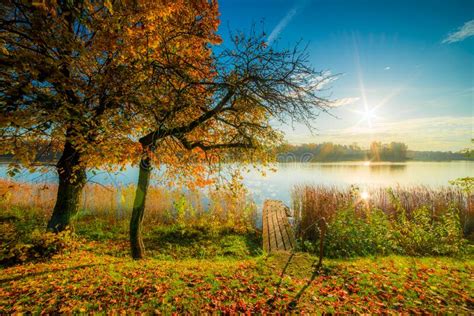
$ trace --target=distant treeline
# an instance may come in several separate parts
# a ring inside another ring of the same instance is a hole
[[[370,145],[369,149],[365,149],[356,144],[347,145],[336,144],[329,142],[318,144],[306,144],[296,145],[286,144],[279,147],[277,151],[277,158],[279,162],[323,162],[346,161],[361,161],[361,160],[397,162],[412,160],[417,161],[440,161],[463,160],[474,160],[472,152],[417,151],[409,150],[406,144],[399,142],[393,142],[386,144],[379,142],[374,142]]]
[[[286,144],[277,148],[277,160],[280,162],[326,162],[349,161],[376,161],[399,162],[411,160],[414,161],[438,161],[469,160],[474,161],[474,150],[467,150],[458,152],[426,151],[417,151],[409,150],[406,144],[399,142],[393,142],[385,144],[380,142],[374,142],[370,145],[369,149],[365,149],[356,144],[346,145],[336,144],[329,142],[318,144],[313,143],[297,145]],[[54,146],[36,143],[35,145],[37,154],[36,161],[52,163],[56,162],[60,157],[60,152]],[[12,162],[13,156],[11,155],[0,155],[0,162]]]

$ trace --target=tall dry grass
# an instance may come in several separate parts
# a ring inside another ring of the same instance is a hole
[[[329,224],[339,211],[353,208],[355,213],[363,218],[369,209],[380,209],[392,219],[403,210],[409,219],[414,211],[424,206],[431,210],[431,218],[435,220],[445,213],[451,207],[458,209],[464,236],[472,239],[474,232],[474,197],[455,187],[443,187],[435,189],[425,186],[384,188],[378,187],[370,188],[361,192],[360,188],[354,187],[343,189],[332,187],[308,185],[297,185],[292,192],[292,204],[295,220],[298,225],[297,231],[302,239],[310,239],[319,235],[318,224],[323,218]]]
[[[150,226],[161,224],[203,225],[211,223],[218,226],[241,230],[255,227],[257,214],[256,206],[243,189],[232,192],[226,189],[211,191],[207,194],[201,191],[192,191],[172,190],[162,187],[153,186],[149,189],[146,203],[145,226]],[[135,186],[114,187],[90,183],[84,189],[78,218],[100,219],[107,221],[112,224],[130,219],[135,193]],[[0,180],[0,212],[14,208],[34,212],[46,219],[50,216],[56,199],[57,185],[51,184],[41,184],[21,183],[5,180]]]

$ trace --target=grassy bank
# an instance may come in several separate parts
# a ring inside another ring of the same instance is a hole
[[[0,265],[6,266],[44,260],[64,250],[75,249],[80,245],[90,242],[108,246],[100,248],[103,253],[117,257],[129,257],[129,224],[128,219],[115,219],[111,222],[108,216],[80,215],[75,220],[74,231],[66,231],[58,235],[44,232],[49,212],[33,208],[27,209],[13,208],[8,210],[2,210],[0,214]],[[262,254],[261,243],[261,233],[248,223],[248,226],[233,225],[193,220],[189,221],[170,223],[164,223],[148,221],[143,232],[143,236],[147,251],[147,256],[156,259],[184,259],[188,258],[205,259],[221,257],[225,258],[244,259]]]
[[[449,256],[402,256],[378,251],[392,242],[390,235],[396,231],[396,217],[391,217],[389,212],[370,213],[367,201],[360,200],[360,193],[345,196],[343,192],[333,192],[337,197],[333,215],[328,217],[325,254],[340,259],[325,259],[321,270],[315,270],[316,259],[312,254],[318,241],[318,234],[301,239],[299,249],[307,252],[264,254],[261,248],[261,235],[256,225],[256,207],[244,194],[234,194],[228,191],[215,192],[208,197],[210,206],[206,209],[193,199],[203,198],[195,193],[185,195],[156,188],[148,205],[144,228],[144,238],[147,250],[147,259],[139,262],[130,259],[128,237],[128,210],[122,201],[110,210],[100,194],[109,187],[91,186],[87,188],[90,200],[83,203],[81,212],[74,221],[75,231],[57,235],[43,232],[50,213],[48,197],[55,189],[9,183],[0,203],[0,314],[21,313],[121,313],[226,312],[386,313],[474,313],[473,284],[474,260],[463,234],[460,217],[453,217],[449,225],[440,230],[434,229],[444,214],[451,214],[441,206],[437,217],[432,215],[418,228],[416,210],[405,209],[407,227],[422,229],[417,231],[424,239],[413,239],[408,245],[417,245],[422,250],[448,245],[450,250],[461,241],[463,251],[449,252]],[[302,216],[317,215],[314,210],[331,211],[331,195],[321,189],[307,196],[296,220],[301,233]],[[440,232],[455,239],[436,240]],[[318,217],[313,217],[313,223],[319,224]],[[416,191],[410,199],[415,200]],[[391,234],[372,234],[382,232]]]
[[[456,260],[448,258],[414,258],[394,256],[348,260],[328,260],[320,273],[315,273],[312,265],[315,259],[307,254],[298,254],[290,258],[288,254],[261,256],[239,260],[227,258],[208,260],[184,259],[166,260],[153,258],[138,262],[130,259],[102,253],[104,249],[110,247],[107,243],[88,242],[75,251],[56,256],[48,262],[27,264],[2,269],[0,279],[0,313],[39,312],[47,313],[66,312],[89,312],[128,313],[137,312],[156,313],[210,311],[235,312],[351,312],[374,313],[390,312],[415,313],[470,313],[474,311],[472,277],[474,272],[472,260]]]
[[[340,258],[374,255],[391,255],[432,256],[443,255],[460,257],[466,253],[474,231],[474,204],[471,196],[460,188],[450,187],[435,189],[420,187],[387,189],[383,188],[362,191],[355,187],[345,189],[311,186],[297,186],[292,195],[298,250],[313,253],[319,249],[322,233],[325,257]],[[243,188],[210,191],[206,196],[200,191],[190,191],[168,190],[161,187],[152,187],[147,201],[144,225],[144,240],[151,256],[179,258],[183,254],[193,258],[206,258],[228,254],[241,258],[261,252],[259,241],[261,237],[257,226],[258,218],[257,208]],[[53,242],[42,234],[53,205],[56,188],[52,185],[19,183],[2,181],[0,185],[0,201],[1,217],[12,218],[4,224],[8,233],[5,238],[16,242],[6,242],[7,246],[0,253],[0,263],[9,261],[15,263],[27,261],[30,255],[23,255],[22,250],[33,252],[38,247],[42,253],[45,244]],[[106,187],[90,183],[85,189],[80,212],[74,220],[75,233],[89,241],[102,241],[112,240],[127,243],[129,221],[134,192],[133,187]]]

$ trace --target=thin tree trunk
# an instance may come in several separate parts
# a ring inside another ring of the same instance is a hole
[[[142,259],[145,254],[145,250],[142,237],[142,225],[144,214],[147,191],[149,186],[151,171],[151,162],[148,156],[144,156],[141,161],[139,168],[139,176],[138,181],[130,225],[130,235],[131,251],[133,259]]]
[[[83,189],[86,182],[86,173],[85,168],[80,165],[80,153],[74,148],[70,142],[66,141],[62,155],[57,164],[57,170],[59,178],[59,183],[56,202],[52,215],[46,228],[51,231],[58,232],[62,231],[69,227],[72,219],[78,212]]]

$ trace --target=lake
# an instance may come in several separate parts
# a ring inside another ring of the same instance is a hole
[[[433,187],[445,186],[449,185],[448,181],[461,177],[474,176],[474,161],[430,162],[420,162],[391,163],[385,162],[379,163],[357,162],[313,163],[285,163],[277,164],[277,172],[267,172],[266,176],[262,176],[258,171],[252,170],[244,175],[244,181],[255,201],[260,205],[264,199],[272,198],[282,200],[286,203],[290,202],[291,189],[298,184],[309,184],[344,187],[354,184],[362,188],[378,186],[386,187],[399,185],[404,186],[412,186],[421,185]],[[89,174],[91,181],[108,185],[127,185],[136,183],[138,172],[137,168],[129,168],[122,172],[112,174],[100,172],[96,175]],[[38,172],[32,173],[25,171],[15,176],[15,180],[22,182],[56,182],[56,175],[54,171],[43,174]],[[6,167],[4,164],[0,169],[0,178],[7,178]]]

